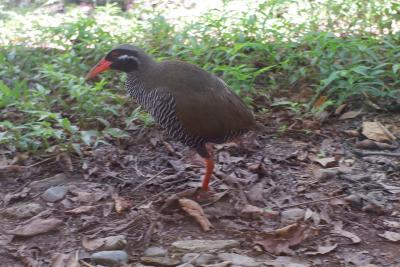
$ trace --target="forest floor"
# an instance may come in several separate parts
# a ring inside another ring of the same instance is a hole
[[[0,169],[1,188],[0,245],[1,266],[96,266],[96,262],[111,267],[113,262],[126,262],[126,255],[114,250],[122,250],[127,253],[131,266],[149,265],[160,266],[209,266],[400,266],[400,149],[393,137],[400,138],[400,121],[398,115],[367,113],[349,113],[349,119],[334,118],[322,125],[312,120],[296,120],[290,112],[282,110],[264,115],[260,120],[268,121],[269,133],[247,135],[240,144],[218,145],[214,147],[216,167],[211,185],[211,194],[205,197],[194,192],[204,172],[202,161],[193,151],[165,137],[157,127],[133,130],[130,138],[114,144],[84,151],[81,156],[53,151],[40,155],[16,157],[12,164]],[[197,248],[196,243],[174,242],[195,239],[204,241]],[[379,121],[384,127],[377,128],[364,122]],[[200,213],[197,220],[182,209]],[[289,126],[280,133],[276,127],[285,123]],[[372,142],[375,137],[383,139],[381,143]],[[212,227],[206,231],[208,219]],[[112,249],[111,256],[103,253]],[[201,204],[204,215],[196,204]]]

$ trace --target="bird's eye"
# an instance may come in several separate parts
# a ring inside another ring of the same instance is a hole
[[[120,54],[118,52],[114,51],[109,54],[110,59],[117,59],[115,58],[119,57]]]

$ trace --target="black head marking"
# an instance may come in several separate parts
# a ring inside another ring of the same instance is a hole
[[[129,72],[136,70],[139,66],[141,61],[141,55],[143,51],[136,47],[131,45],[120,45],[112,50],[106,55],[105,60],[112,62],[111,66],[110,64],[111,69],[120,70],[120,71]]]

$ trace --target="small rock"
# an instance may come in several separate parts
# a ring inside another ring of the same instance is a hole
[[[20,203],[22,204],[15,205],[8,208],[1,213],[5,216],[7,216],[20,219],[26,218],[30,218],[37,214],[43,210],[42,206],[36,203]]]
[[[333,179],[334,178],[339,174],[339,172],[338,168],[330,168],[326,169],[319,169],[314,171],[314,177],[318,179],[318,180],[322,182]]]
[[[32,182],[28,185],[31,189],[38,190],[46,188],[63,184],[67,182],[67,177],[65,174],[61,173],[54,176],[37,181],[34,181]]]
[[[357,194],[351,194],[351,195],[344,197],[344,200],[350,204],[352,206],[358,208],[362,208],[363,204],[363,200],[361,196]]]
[[[182,258],[182,262],[190,262],[193,258],[197,257],[196,258],[192,263],[198,265],[204,265],[209,263],[216,258],[215,257],[213,254],[203,253],[199,255],[199,253],[186,253]]]
[[[104,238],[104,243],[101,249],[106,250],[119,250],[125,248],[126,244],[127,246],[127,241],[125,236],[123,235],[118,235],[116,236],[111,236]]]
[[[42,198],[46,201],[51,202],[55,202],[60,200],[64,198],[68,191],[68,188],[65,186],[55,186],[49,188],[42,194]]]
[[[140,258],[142,263],[146,264],[146,265],[150,264],[158,266],[176,266],[180,264],[180,261],[175,259],[173,259],[166,257],[149,257],[145,256]]]
[[[337,167],[338,165],[338,160],[334,157],[326,157],[328,158],[323,158],[315,159],[314,161],[318,163],[323,167],[326,168]]]
[[[286,210],[281,213],[281,221],[284,223],[291,223],[296,222],[304,218],[305,214],[305,210],[298,208],[292,208],[287,210]]]
[[[177,266],[175,267],[196,267],[192,264],[189,263],[185,263]]]
[[[167,253],[167,252],[164,248],[160,247],[149,247],[144,251],[144,255],[147,256],[151,257],[154,256],[158,256],[162,257],[166,255]]]
[[[229,261],[234,265],[250,267],[254,267],[262,265],[260,264],[262,263],[257,263],[253,258],[246,256],[241,255],[234,253],[220,253],[219,255],[218,253],[218,258],[223,261]]]
[[[239,242],[235,240],[183,240],[181,241],[177,241],[173,243],[172,242],[172,247],[176,249],[176,250],[187,251],[197,252],[210,251],[224,249],[231,248],[239,246]]]
[[[116,251],[102,251],[94,253],[91,255],[91,259],[94,263],[98,264],[107,265],[117,265],[124,264],[128,262],[128,254],[124,251],[118,250],[114,250]]]

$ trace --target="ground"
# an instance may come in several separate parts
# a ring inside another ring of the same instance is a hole
[[[201,160],[189,149],[165,137],[156,126],[132,131],[131,138],[118,141],[112,145],[85,150],[82,154],[49,152],[16,158],[12,167],[4,168],[0,172],[2,205],[0,251],[3,266],[95,266],[89,259],[90,254],[101,249],[90,241],[109,236],[122,235],[128,240],[124,250],[129,254],[129,262],[135,267],[147,246],[159,246],[168,250],[170,258],[181,259],[181,253],[175,251],[170,245],[177,240],[200,239],[238,240],[239,246],[222,251],[246,255],[268,266],[400,266],[399,237],[393,232],[400,232],[399,196],[400,191],[399,148],[393,147],[393,151],[381,150],[375,155],[359,154],[355,148],[355,143],[365,138],[357,131],[362,125],[362,121],[379,121],[396,129],[400,127],[398,116],[365,112],[352,119],[342,120],[333,117],[329,122],[320,123],[310,120],[295,121],[289,112],[282,110],[260,116],[260,121],[267,121],[267,132],[247,135],[239,144],[233,143],[215,146],[216,171],[211,184],[212,192],[204,198],[194,192],[204,171]],[[182,210],[176,199],[191,198],[202,205],[205,215],[213,225],[206,233],[195,219]],[[43,191],[63,184],[67,194],[54,202],[43,196]],[[57,258],[64,254],[76,255],[81,265],[55,263]],[[285,123],[289,126],[285,131],[279,131],[279,126]],[[39,204],[33,208],[26,205],[33,203]],[[213,259],[210,264],[224,261]],[[279,264],[283,259],[288,262]]]

